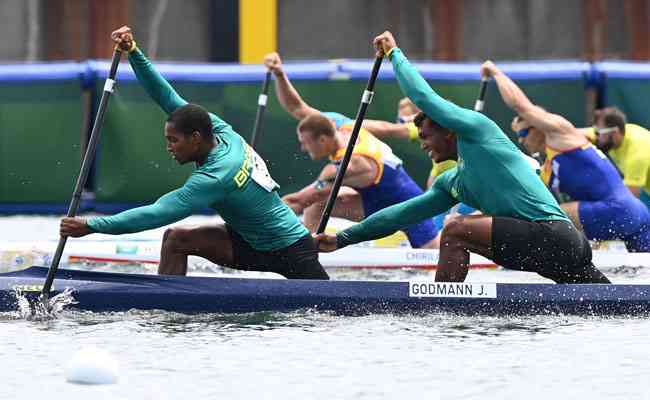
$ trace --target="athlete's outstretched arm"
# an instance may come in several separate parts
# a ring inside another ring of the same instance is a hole
[[[195,171],[190,177],[183,187],[164,195],[153,204],[128,210],[112,216],[92,218],[87,221],[87,225],[93,232],[111,234],[117,234],[132,233],[160,227],[180,220],[189,216],[194,212],[208,207],[216,201],[214,191],[210,191],[210,187],[214,184],[213,179]]]
[[[322,170],[316,182],[305,187],[297,192],[285,195],[283,199],[297,215],[302,213],[304,209],[315,203],[327,200],[332,188],[338,169],[334,164],[328,164]],[[375,162],[363,156],[353,155],[346,171],[342,184],[354,188],[363,188],[373,184],[378,173],[378,167]]]
[[[138,80],[148,93],[159,105],[167,114],[171,114],[174,110],[187,104],[188,102],[180,96],[166,80],[160,75],[138,47],[134,39],[131,29],[127,26],[124,26],[111,33],[111,39],[125,52],[129,53],[129,61],[135,73]],[[230,130],[230,125],[215,115],[210,113],[214,132],[219,133],[226,129]]]
[[[408,140],[417,140],[418,136],[418,129],[412,122],[404,123],[394,123],[378,120],[364,119],[361,127],[367,130],[377,138],[382,140],[386,138],[394,138]]]
[[[131,28],[127,26],[122,26],[111,33],[111,40],[123,51],[128,53],[128,57],[133,70],[138,80],[143,86],[147,92],[161,107],[168,115],[177,108],[188,103],[179,96],[169,84],[154,68],[144,55],[138,48]]]
[[[166,114],[170,114],[178,108],[188,104],[186,100],[182,98],[154,67],[139,48],[135,48],[129,55],[129,60],[134,71],[139,81],[153,100],[156,101]],[[209,113],[212,122],[213,132],[221,132],[225,129],[230,129],[230,125],[219,117],[213,113]]]
[[[378,54],[384,54],[388,56],[392,63],[397,80],[402,91],[410,100],[428,116],[440,125],[467,139],[488,137],[492,134],[500,131],[496,124],[480,113],[460,107],[440,97],[429,85],[419,73],[409,62],[397,45],[394,38],[390,32],[385,32],[374,39],[374,45],[378,50]]]
[[[457,203],[445,190],[435,186],[423,194],[403,202],[383,209],[371,215],[358,224],[352,226],[336,234],[337,249],[348,245],[384,237],[389,235],[403,228],[439,214],[447,210]]]
[[[519,87],[491,61],[487,61],[481,67],[481,74],[485,77],[493,77],[497,85],[499,91],[505,103],[521,117],[536,128],[540,129],[546,133],[553,132],[563,133],[574,129],[573,125],[562,116],[548,112],[542,108],[533,104]]]
[[[282,61],[278,53],[274,52],[265,56],[264,61],[265,66],[275,75],[275,83],[276,93],[278,100],[284,109],[292,115],[295,119],[301,120],[311,114],[320,112],[318,110],[308,105],[301,97],[298,92],[291,83],[283,69],[282,65]]]
[[[152,99],[157,102],[162,109],[168,114],[180,107],[189,103],[182,98],[154,67],[152,63],[148,60],[140,49],[136,47],[129,53],[129,61],[138,80]]]
[[[407,96],[428,116],[440,125],[455,132],[460,136],[470,137],[480,134],[491,121],[480,113],[460,107],[440,97],[429,85],[414,67],[410,63],[399,48],[394,48],[389,55],[395,72],[398,83],[403,93]]]

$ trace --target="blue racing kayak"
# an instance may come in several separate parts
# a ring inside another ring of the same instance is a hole
[[[77,303],[67,307],[97,312],[157,309],[185,313],[211,313],[284,312],[309,309],[345,314],[392,313],[431,313],[446,312],[475,315],[577,314],[582,315],[648,315],[650,310],[650,285],[596,284],[565,285],[557,284],[489,283],[442,283],[425,280],[409,281],[330,281],[168,276],[96,272],[60,269],[57,273],[53,288],[53,295],[70,288]],[[0,312],[17,310],[17,291],[30,298],[38,298],[47,273],[47,267],[31,267],[22,271],[0,274]]]

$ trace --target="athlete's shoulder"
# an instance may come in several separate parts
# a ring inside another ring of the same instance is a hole
[[[638,142],[641,146],[646,145],[646,146],[650,145],[650,131],[643,127],[635,124],[626,124],[625,129],[627,137],[628,133],[634,142]]]
[[[482,113],[467,109],[462,109],[467,111],[458,116],[469,125],[469,133],[464,135],[456,135],[459,141],[486,146],[486,148],[499,148],[505,145],[507,146],[512,145],[516,148],[506,133],[491,119]]]
[[[445,170],[440,173],[439,178],[450,179],[455,178],[458,172],[458,165],[457,163]]]
[[[217,185],[224,180],[228,168],[225,168],[223,164],[219,159],[220,158],[215,152],[209,155],[208,158],[204,164],[192,171],[189,180],[192,180],[198,184],[205,185]]]
[[[625,124],[625,128],[626,132],[630,131],[648,134],[650,134],[650,131],[647,129],[637,124],[630,123],[626,123],[628,124]]]
[[[198,168],[192,172],[179,191],[180,195],[188,200],[201,198],[204,199],[208,199],[210,202],[218,200],[218,198],[226,192],[225,188],[221,183],[222,181],[218,175],[213,173],[207,168]]]
[[[234,130],[231,125],[227,123],[216,115],[212,113],[208,113],[210,118],[212,126],[213,134],[218,135],[235,135],[240,136]]]
[[[194,171],[194,174],[204,174],[217,180],[222,184],[229,181],[229,178],[235,175],[242,164],[245,156],[245,144],[240,136],[233,132],[232,136],[226,137],[218,135],[219,140],[216,146],[210,153],[204,163]]]

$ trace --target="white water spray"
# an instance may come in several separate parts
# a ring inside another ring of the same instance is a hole
[[[49,299],[47,306],[43,304],[40,299],[32,296],[26,296],[19,288],[14,291],[16,298],[16,303],[18,307],[18,313],[22,319],[31,320],[46,320],[54,318],[68,305],[77,303],[73,296],[73,290],[70,288],[66,288],[65,290]]]

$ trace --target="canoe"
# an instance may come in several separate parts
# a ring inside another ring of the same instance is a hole
[[[77,303],[69,306],[74,309],[98,312],[157,309],[185,313],[219,313],[286,312],[301,310],[312,310],[354,315],[373,313],[453,313],[475,315],[515,315],[548,314],[605,315],[647,315],[650,310],[650,285],[608,284],[592,284],[570,285],[518,283],[438,283],[428,280],[398,281],[323,281],[213,277],[190,277],[110,273],[61,269],[57,273],[53,288],[53,295],[69,288]],[[15,311],[18,306],[18,292],[30,299],[38,297],[47,272],[45,267],[31,267],[24,270],[0,274],[0,312]]]

